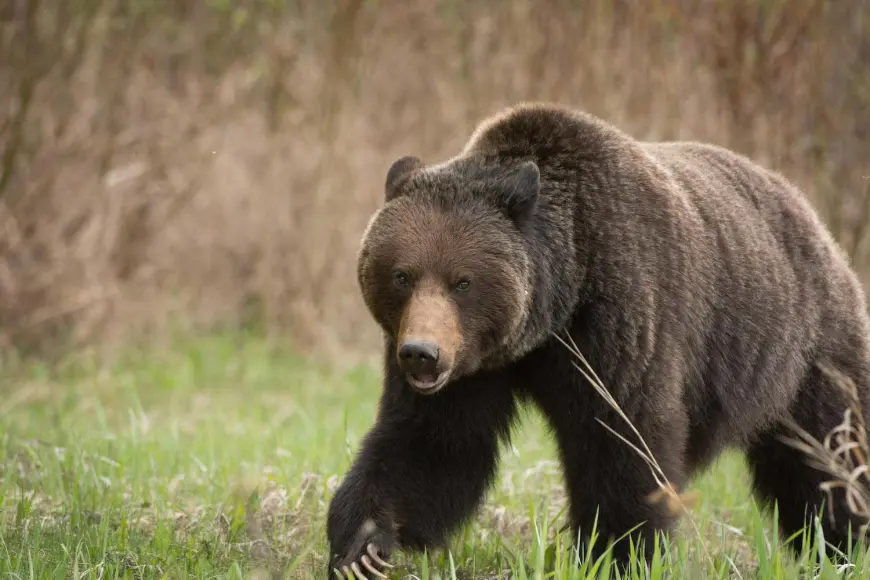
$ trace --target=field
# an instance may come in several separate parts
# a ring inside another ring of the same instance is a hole
[[[0,415],[3,426],[2,445],[0,574],[4,578],[323,578],[326,548],[323,523],[328,498],[375,414],[379,369],[365,366],[338,372],[301,359],[259,337],[219,336],[176,343],[169,348],[132,351],[109,365],[82,355],[50,372],[43,367],[19,364],[4,369]],[[397,555],[394,578],[594,578],[604,565],[586,561],[577,566],[569,535],[556,533],[565,522],[561,481],[552,443],[537,414],[529,411],[515,433],[513,448],[504,450],[501,477],[475,520],[454,538],[448,553]],[[857,577],[870,572],[870,556],[856,555],[851,566],[821,563],[817,547],[807,547],[797,561],[779,545],[770,514],[754,506],[741,456],[728,454],[691,488],[701,495],[678,534],[647,574],[630,577],[723,578],[795,578],[808,572],[819,577]]]

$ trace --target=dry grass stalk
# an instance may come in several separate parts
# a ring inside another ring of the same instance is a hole
[[[862,407],[854,381],[839,370],[825,363],[818,363],[818,367],[848,398],[848,406],[843,413],[843,421],[835,427],[820,441],[805,430],[792,417],[785,421],[786,426],[797,434],[797,438],[785,436],[781,437],[784,442],[806,455],[808,465],[833,477],[819,485],[820,489],[826,493],[829,506],[833,506],[833,492],[838,489],[843,491],[848,508],[856,516],[867,521],[858,530],[858,535],[866,535],[870,526],[870,466],[868,460],[870,453]],[[829,522],[834,523],[834,509],[828,509]]]

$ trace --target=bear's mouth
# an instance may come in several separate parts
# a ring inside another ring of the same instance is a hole
[[[432,394],[439,390],[445,384],[448,377],[448,372],[443,372],[439,374],[424,374],[406,373],[406,381],[417,391],[424,394]]]

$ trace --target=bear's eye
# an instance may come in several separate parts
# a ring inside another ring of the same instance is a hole
[[[468,290],[470,287],[471,283],[470,281],[466,279],[462,279],[455,285],[455,289],[460,292],[464,292]]]
[[[400,288],[403,288],[407,286],[409,282],[409,276],[404,272],[399,271],[393,274],[393,281],[395,285]]]

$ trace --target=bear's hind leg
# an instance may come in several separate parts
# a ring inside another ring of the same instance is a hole
[[[849,510],[843,490],[835,488],[829,497],[821,488],[820,484],[835,479],[827,473],[819,471],[807,464],[808,456],[784,442],[781,437],[798,438],[786,426],[780,424],[760,436],[748,449],[747,456],[753,479],[753,486],[756,497],[769,506],[775,501],[778,509],[778,521],[785,541],[798,553],[805,538],[810,546],[815,539],[815,516],[819,516],[825,542],[843,552],[847,551],[850,543],[854,544],[864,520]],[[815,367],[807,378],[792,412],[795,422],[820,442],[826,435],[843,421],[843,414],[848,405],[847,399],[840,394],[837,387]]]
[[[814,516],[820,515],[825,542],[842,550],[848,549],[848,527],[851,520],[853,531],[857,531],[860,523],[847,509],[843,492],[836,488],[831,495],[835,505],[828,505],[828,497],[818,486],[833,478],[818,471],[806,464],[806,456],[778,439],[787,432],[784,428],[764,434],[749,450],[748,456],[753,478],[753,486],[756,497],[769,506],[776,502],[782,537],[798,553],[802,547],[802,534],[806,532],[809,543],[815,541]],[[833,522],[830,516],[833,508]]]

